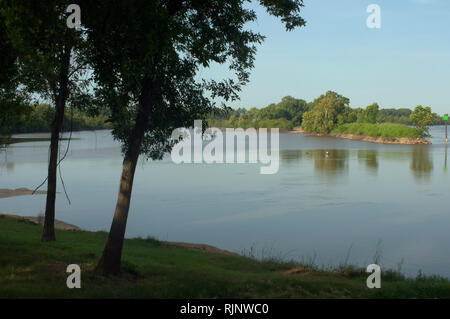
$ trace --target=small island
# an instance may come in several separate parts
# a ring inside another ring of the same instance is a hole
[[[404,135],[400,133],[397,137],[393,137],[390,135],[382,135],[383,128],[394,129],[396,128],[401,129],[407,128],[408,129],[413,129],[403,125],[393,124],[382,124],[378,125],[372,124],[366,124],[376,133],[368,133],[374,135],[365,135],[362,127],[357,124],[339,126],[330,133],[318,132],[307,132],[300,127],[297,127],[292,130],[286,131],[286,133],[300,134],[305,134],[309,136],[319,136],[340,138],[373,143],[390,144],[417,145],[428,145],[432,144],[430,141],[423,137],[415,137],[415,135]]]
[[[209,120],[209,124],[216,127],[251,128],[279,128],[280,132],[291,133],[302,133],[312,136],[323,136],[341,138],[376,143],[392,144],[425,145],[432,143],[426,138],[430,137],[427,126],[434,125],[441,125],[445,123],[443,118],[432,112],[430,107],[417,106],[412,110],[407,108],[393,109],[381,109],[376,102],[364,108],[351,108],[349,99],[333,91],[329,91],[312,101],[308,102],[288,96],[283,98],[281,102],[259,109],[255,108],[247,109],[241,108],[213,114]]]

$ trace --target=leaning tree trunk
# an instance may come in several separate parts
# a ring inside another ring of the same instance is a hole
[[[59,78],[59,89],[55,101],[55,116],[51,128],[51,133],[50,156],[47,176],[48,180],[46,204],[44,227],[42,237],[42,242],[52,241],[56,240],[54,227],[55,215],[56,186],[57,182],[57,174],[59,143],[60,132],[62,128],[67,97],[68,95],[68,77],[70,62],[71,48],[66,45],[66,50],[65,57]]]
[[[120,273],[121,260],[122,250],[131,198],[132,189],[136,165],[137,165],[138,156],[126,156],[123,162],[123,166],[120,187],[113,221],[111,227],[106,245],[102,256],[96,269],[98,273],[106,275],[116,275]]]
[[[141,99],[139,105],[139,111],[136,119],[136,123],[131,134],[127,152],[124,159],[120,187],[113,220],[110,230],[106,245],[101,258],[96,268],[96,272],[103,275],[116,275],[120,274],[122,250],[130,204],[134,177],[143,139],[148,125],[148,121],[150,106],[150,84],[146,83],[141,94]]]

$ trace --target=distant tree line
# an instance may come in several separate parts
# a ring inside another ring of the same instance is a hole
[[[282,130],[288,130],[301,125],[304,113],[312,109],[313,104],[301,99],[297,99],[290,96],[286,96],[277,104],[273,103],[264,108],[260,109],[254,107],[248,110],[244,108],[223,110],[211,114],[209,118],[208,125],[216,127],[236,127],[247,128],[251,127],[255,128],[266,127],[264,128],[276,127]]]
[[[413,125],[413,122],[411,120],[411,116],[413,112],[411,109],[405,108],[398,109],[381,109],[377,117],[377,122],[384,123],[396,123],[408,125]],[[445,123],[444,118],[435,113],[431,113],[433,118],[431,125],[444,125]]]
[[[8,133],[25,133],[50,132],[52,120],[55,115],[55,108],[47,104],[38,104],[36,105],[28,105],[24,107],[24,111],[20,113],[20,116],[16,116],[9,121]],[[73,110],[69,110],[64,116],[63,127],[63,131],[72,131],[88,130],[107,129],[111,128],[111,124],[109,123],[107,114],[103,113],[97,114],[93,116],[88,112],[74,108]]]

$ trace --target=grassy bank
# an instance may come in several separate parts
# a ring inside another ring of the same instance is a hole
[[[106,232],[57,231],[57,243],[43,243],[39,241],[42,228],[17,219],[0,216],[0,298],[22,297],[55,298],[113,298],[117,297],[130,298],[338,298],[421,298],[450,297],[450,283],[445,279],[420,277],[415,279],[406,279],[392,272],[382,272],[382,288],[371,290],[366,287],[367,274],[351,267],[344,267],[338,271],[323,271],[315,270],[292,263],[284,263],[268,260],[262,262],[243,257],[209,253],[178,247],[167,246],[153,239],[126,239],[124,247],[124,274],[117,278],[96,277],[91,271],[99,258],[107,236]],[[69,290],[66,286],[66,266],[73,263],[82,266],[82,288]]]
[[[422,138],[424,137],[421,131],[415,128],[409,127],[403,124],[383,123],[374,124],[366,123],[351,123],[347,124],[340,125],[333,129],[332,133],[339,134],[348,134],[368,136],[372,137],[393,138]]]

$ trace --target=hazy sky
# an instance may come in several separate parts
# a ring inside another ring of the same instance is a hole
[[[450,0],[305,0],[303,16],[307,21],[307,26],[288,33],[277,19],[267,15],[262,7],[254,5],[259,17],[257,24],[251,27],[267,37],[263,45],[259,47],[250,83],[241,92],[241,101],[233,104],[234,107],[263,107],[273,102],[277,102],[284,96],[289,95],[309,101],[330,89],[350,98],[352,107],[366,106],[377,101],[382,108],[392,107],[397,108],[403,107],[412,108],[419,104],[431,106],[434,112],[441,114],[450,111],[450,26]],[[365,23],[369,15],[366,11],[369,4],[378,4],[381,8],[381,29],[369,29]],[[223,75],[225,69],[216,67],[204,74]]]

